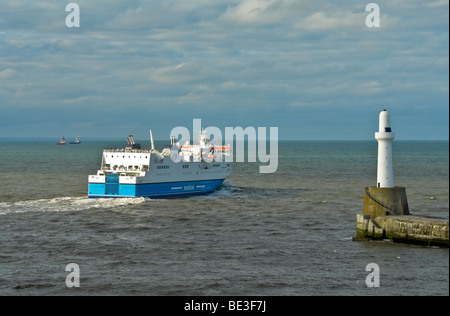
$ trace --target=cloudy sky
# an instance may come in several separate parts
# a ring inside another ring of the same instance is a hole
[[[280,139],[321,140],[349,140],[372,139],[378,127],[378,114],[385,106],[391,114],[392,127],[398,139],[449,139],[449,0],[385,0],[376,2],[381,11],[379,28],[368,28],[365,21],[369,13],[364,10],[371,1],[273,0],[125,0],[75,0],[80,9],[80,28],[68,28],[65,22],[67,1],[0,0],[0,137],[54,137],[67,136],[124,138],[131,132],[139,139],[146,139],[150,127],[157,139],[168,139],[171,128],[183,125],[191,130],[193,118],[201,118],[203,126],[232,127],[278,127]]]

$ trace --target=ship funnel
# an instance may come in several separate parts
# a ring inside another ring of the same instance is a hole
[[[129,135],[129,138],[128,136],[127,141],[128,145],[132,145],[136,144],[134,139],[133,135]]]

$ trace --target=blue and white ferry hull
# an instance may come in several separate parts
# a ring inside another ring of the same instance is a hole
[[[160,198],[183,197],[206,194],[216,191],[222,184],[225,179],[217,179],[213,180],[188,181],[165,183],[131,184],[93,183],[89,183],[88,197],[93,198],[121,198],[144,197],[160,199]]]

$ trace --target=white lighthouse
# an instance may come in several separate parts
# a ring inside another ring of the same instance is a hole
[[[388,112],[384,109],[379,116],[379,131],[375,133],[375,137],[378,142],[378,154],[377,177],[377,188],[393,188],[394,186],[393,166],[392,151],[392,142],[396,135],[392,132],[390,122],[390,116]]]

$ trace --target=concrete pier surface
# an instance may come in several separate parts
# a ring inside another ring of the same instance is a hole
[[[363,210],[362,214],[357,214],[357,236],[353,240],[376,239],[390,239],[396,242],[430,245],[444,247],[449,247],[449,220],[447,219],[425,216],[410,215],[406,194],[405,187],[384,188],[372,187],[366,187],[364,197]]]
[[[357,236],[353,240],[376,239],[374,240],[385,239],[389,239],[395,242],[445,247],[449,248],[449,219],[424,216],[404,215],[393,215],[395,216],[385,215],[373,218],[369,215],[357,214]]]

